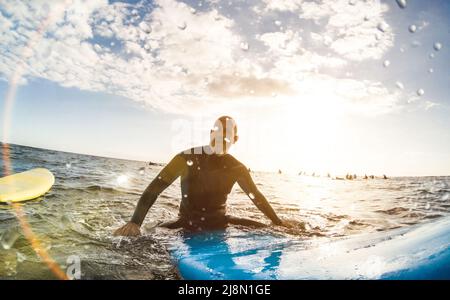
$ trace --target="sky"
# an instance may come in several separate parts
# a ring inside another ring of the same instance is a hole
[[[430,175],[450,175],[450,0],[393,0],[387,1],[363,0],[284,0],[179,1],[171,0],[143,1],[19,1],[1,0],[0,8],[0,141],[51,149],[113,157],[164,162],[186,148],[207,143],[215,119],[223,114],[233,116],[238,124],[240,139],[232,149],[232,154],[249,167],[258,170],[285,170],[289,172],[380,174],[413,176]]]

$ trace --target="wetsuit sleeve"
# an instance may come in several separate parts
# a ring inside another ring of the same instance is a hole
[[[282,222],[276,214],[274,210],[269,203],[265,197],[258,189],[253,181],[250,174],[245,166],[241,164],[241,166],[237,168],[237,181],[239,185],[242,189],[250,198],[260,211],[264,213],[264,215],[268,217],[274,224],[281,224]]]
[[[180,176],[184,169],[186,164],[184,158],[180,155],[176,155],[160,172],[152,182],[148,186],[143,193],[140,198],[131,220],[135,224],[141,225],[147,213],[150,208],[154,203],[159,195],[161,193],[176,179]]]

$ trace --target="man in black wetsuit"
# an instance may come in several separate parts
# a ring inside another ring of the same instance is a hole
[[[197,231],[224,228],[228,224],[237,224],[247,226],[264,226],[264,224],[248,219],[238,218],[226,215],[226,199],[236,181],[257,207],[276,225],[284,225],[264,196],[257,188],[248,172],[248,168],[228,153],[230,148],[238,139],[236,122],[231,117],[222,116],[215,123],[215,127],[211,131],[209,145],[189,149],[178,154],[168,163],[146,189],[140,198],[131,221],[115,231],[113,235],[135,236],[140,234],[140,227],[149,209],[153,205],[159,194],[165,190],[176,178],[181,177],[181,190],[182,198],[179,213],[179,220],[162,224],[161,226],[172,228],[183,228],[193,231]]]

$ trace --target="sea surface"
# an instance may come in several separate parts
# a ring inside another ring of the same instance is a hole
[[[24,203],[23,207],[27,220],[36,236],[53,259],[65,270],[73,265],[74,259],[79,259],[81,270],[81,279],[176,279],[179,275],[166,249],[183,231],[155,227],[162,221],[172,220],[177,217],[180,198],[179,180],[162,194],[150,210],[142,227],[143,236],[136,238],[112,237],[112,231],[129,221],[141,193],[160,170],[163,165],[150,165],[146,162],[115,159],[10,145],[10,159],[14,173],[38,167],[45,167],[52,171],[56,178],[53,188],[46,194],[38,199]],[[429,221],[450,214],[450,177],[402,177],[367,180],[362,179],[341,181],[328,178],[264,172],[251,172],[254,180],[282,219],[288,220],[292,227],[288,229],[274,226],[259,230],[296,239],[332,239],[357,234],[383,231]],[[15,279],[51,279],[55,277],[40,260],[24,236],[14,211],[9,205],[3,203],[0,207],[0,278]],[[228,198],[228,214],[250,218],[271,225],[236,184]],[[233,232],[253,229],[238,227],[229,227],[226,232]],[[0,157],[0,175],[4,176],[3,161]]]

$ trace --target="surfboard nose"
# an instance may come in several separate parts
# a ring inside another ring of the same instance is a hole
[[[30,170],[18,173],[0,178],[0,202],[19,202],[37,198],[48,192],[55,182],[55,178],[51,171],[45,168],[36,168]]]

